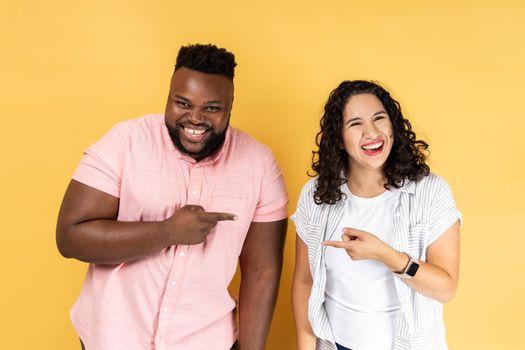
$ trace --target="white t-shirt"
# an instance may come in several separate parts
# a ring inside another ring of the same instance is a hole
[[[327,247],[325,259],[327,275],[325,307],[335,340],[339,344],[354,350],[391,350],[397,321],[401,311],[401,305],[395,287],[392,272],[381,262],[374,260],[353,261],[344,249]],[[345,201],[345,211],[335,231],[331,233],[330,240],[336,240],[341,241],[342,229],[346,227],[358,229],[374,234],[386,243],[392,246],[394,202],[398,194],[398,190],[386,191],[377,197],[367,198],[357,197],[350,192],[346,184],[342,184],[341,190],[347,197]]]

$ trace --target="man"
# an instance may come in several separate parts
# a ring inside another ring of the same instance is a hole
[[[229,126],[233,97],[234,55],[213,45],[193,45],[180,48],[164,115],[150,115],[118,124],[100,140],[87,149],[65,194],[57,223],[57,245],[63,256],[89,262],[90,266],[80,295],[71,312],[72,322],[87,350],[202,349],[263,349],[276,300],[282,264],[282,254],[287,221],[287,197],[281,173],[270,150],[242,132]],[[236,303],[226,290],[236,271],[239,259],[242,276],[240,290],[238,332],[235,312]]]

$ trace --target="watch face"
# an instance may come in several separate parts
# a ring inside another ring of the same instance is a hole
[[[414,277],[419,268],[419,264],[415,262],[411,262],[411,263],[406,272],[407,275],[413,277]]]

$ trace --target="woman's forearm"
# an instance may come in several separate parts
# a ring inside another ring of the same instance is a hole
[[[459,276],[459,223],[455,223],[448,231],[443,234],[441,238],[427,249],[427,257],[426,262],[422,261],[418,261],[420,267],[414,277],[409,279],[404,279],[405,283],[420,293],[428,297],[443,303],[450,301],[455,295],[457,288]],[[409,260],[408,256],[404,253],[395,250],[389,247],[380,256],[379,260],[383,262],[392,272],[402,272],[407,265]]]
[[[428,297],[436,300],[442,303],[445,303],[451,300],[455,295],[457,288],[457,280],[445,271],[438,267],[431,264],[420,261],[419,264],[419,268],[415,277],[410,279],[404,279],[405,283],[420,293]]]

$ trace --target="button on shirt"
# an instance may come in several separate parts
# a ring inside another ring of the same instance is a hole
[[[219,222],[202,244],[173,246],[135,261],[118,265],[90,265],[81,293],[71,312],[72,322],[87,349],[107,350],[122,349],[131,350],[158,349],[197,349],[202,348],[229,349],[237,337],[234,309],[237,304],[226,290],[234,275],[245,237],[251,222],[271,222],[286,218],[288,201],[283,178],[270,150],[239,130],[229,127],[224,145],[215,155],[199,162],[179,152],[173,145],[166,128],[163,115],[150,115],[118,124],[112,130],[87,150],[72,179],[119,198],[118,221],[159,221],[167,219],[179,208],[188,204],[201,205],[206,211],[229,212],[237,215],[239,220]]]

